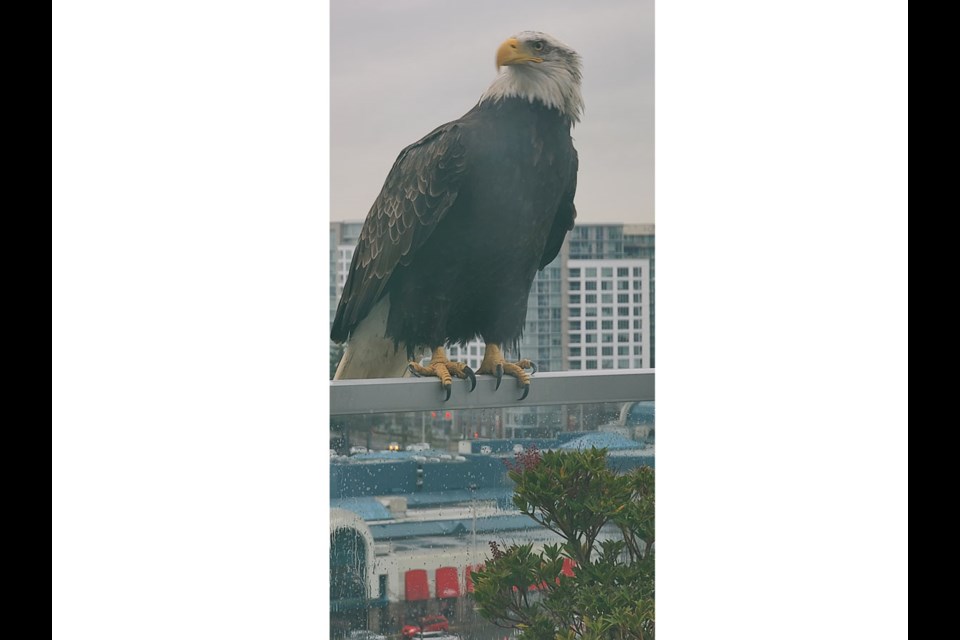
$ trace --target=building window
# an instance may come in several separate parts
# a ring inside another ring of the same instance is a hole
[[[585,322],[585,329],[589,331],[590,330],[596,330],[597,326],[597,324],[595,320],[589,320]]]
[[[569,309],[569,313],[570,317],[580,317],[581,313],[581,309],[577,307],[576,307]]]
[[[613,348],[611,347],[602,347],[601,352],[602,356],[612,356],[613,354]]]
[[[613,322],[612,320],[605,320],[601,321],[601,328],[604,330],[612,330],[612,326]]]
[[[621,280],[617,282],[617,289],[621,291],[628,291],[630,288],[630,282],[625,280]]]
[[[586,334],[585,337],[585,341],[588,343],[596,343],[596,334]]]
[[[621,319],[622,320],[618,320],[618,327],[617,325],[618,330],[627,330],[630,328],[629,324],[629,320]]]
[[[606,280],[605,280],[601,282],[601,290],[608,291],[612,291],[613,287],[612,285],[612,281]]]
[[[570,369],[573,370],[580,370],[581,368],[581,362],[579,361],[572,361],[568,364],[570,364]]]
[[[633,276],[637,278],[641,276],[641,268],[639,267],[634,267],[633,270]]]
[[[570,353],[570,356],[573,357],[575,356],[578,357],[581,355],[581,348],[579,347],[573,347],[569,349]]]
[[[635,333],[633,334],[634,338],[634,342],[639,343],[643,342],[642,341],[642,334],[640,333]]]
[[[629,368],[629,359],[618,359],[618,368],[623,369]]]
[[[603,293],[605,294],[601,294],[601,303],[606,304],[613,304],[613,294],[607,293]]]
[[[572,291],[580,291],[581,287],[581,285],[580,281],[573,281],[569,283],[569,290]]]
[[[631,354],[629,353],[630,349],[629,346],[618,346],[617,349],[617,355],[620,356],[628,356]]]
[[[642,294],[638,293],[634,293],[636,294],[633,294],[633,302],[636,303],[641,303],[642,301]]]
[[[597,315],[597,311],[596,307],[586,307],[585,311],[585,315],[588,317],[596,317]]]
[[[575,344],[580,343],[581,341],[581,335],[579,334],[571,334],[569,338],[570,343]]]
[[[633,322],[633,328],[636,329],[641,329],[642,327],[642,321],[639,319],[635,319]]]
[[[629,311],[630,311],[629,307],[618,307],[618,315],[621,316],[629,316]]]
[[[585,289],[587,290],[591,290],[595,291],[597,289],[597,285],[596,281],[586,281],[585,284]]]
[[[569,327],[571,331],[579,331],[581,327],[581,322],[579,321],[572,321],[569,323]]]
[[[581,274],[581,270],[578,268],[570,268],[569,273],[571,278],[579,278]]]
[[[586,347],[585,350],[585,355],[588,356],[596,356],[597,354],[597,348],[595,347]]]
[[[596,304],[597,300],[596,294],[586,294],[584,299],[586,304]]]
[[[597,369],[597,363],[595,360],[591,360],[586,362],[586,369],[591,370]]]
[[[642,347],[640,346],[635,346],[634,349],[634,356],[638,356],[642,355]]]
[[[596,268],[589,267],[585,269],[585,276],[588,278],[595,278],[597,274],[597,272]]]
[[[613,335],[608,333],[604,333],[603,335],[602,333],[602,342],[605,343],[612,343],[613,341]]]
[[[629,304],[630,300],[630,298],[629,294],[618,294],[617,298],[617,302],[621,304]]]
[[[612,267],[605,267],[601,268],[601,276],[605,278],[609,278],[613,276],[613,271]]]
[[[613,315],[613,311],[612,307],[602,307],[602,316],[605,317],[612,317]]]
[[[569,298],[569,303],[572,304],[580,304],[581,298],[582,297],[579,294],[575,295],[570,295]]]
[[[617,337],[617,341],[621,343],[625,343],[629,342],[629,334],[627,333],[619,333]]]
[[[602,362],[602,368],[607,369],[613,369],[613,360],[611,359],[603,359]]]

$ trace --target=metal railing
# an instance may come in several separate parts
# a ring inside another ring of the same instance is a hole
[[[655,369],[544,372],[533,375],[528,396],[523,401],[517,400],[522,393],[514,378],[504,377],[499,389],[495,389],[496,381],[492,376],[477,376],[477,387],[470,393],[468,380],[454,379],[451,397],[445,402],[444,393],[437,378],[409,378],[331,381],[330,386],[330,415],[347,415],[421,411],[434,408],[455,409],[474,409],[603,403],[609,402],[654,401]]]

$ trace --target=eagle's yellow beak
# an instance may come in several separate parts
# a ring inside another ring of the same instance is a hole
[[[544,58],[533,56],[527,48],[515,38],[510,38],[502,43],[497,51],[496,62],[498,71],[502,66],[513,65],[527,62],[542,63]]]

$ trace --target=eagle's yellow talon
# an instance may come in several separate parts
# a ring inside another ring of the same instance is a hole
[[[470,392],[476,388],[476,378],[472,369],[464,363],[457,362],[448,360],[443,347],[439,347],[434,350],[431,360],[425,367],[414,360],[407,365],[409,370],[415,377],[438,377],[445,392],[445,401],[449,400],[452,390],[452,377],[455,376],[462,379],[469,379],[471,383]]]
[[[499,389],[504,374],[518,378],[518,383],[524,390],[523,395],[518,400],[524,400],[529,393],[531,373],[527,373],[524,369],[531,369],[534,374],[537,370],[536,364],[526,358],[514,363],[506,362],[498,345],[493,343],[488,343],[485,351],[483,360],[477,373],[494,375],[497,381],[495,390]]]

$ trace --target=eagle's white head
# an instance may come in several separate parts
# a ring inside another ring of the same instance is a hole
[[[583,109],[583,101],[581,93],[581,59],[578,53],[559,40],[545,33],[534,31],[523,31],[506,40],[497,51],[496,62],[499,74],[480,99],[481,103],[489,100],[495,102],[508,97],[521,97],[531,101],[539,101],[549,107],[557,109],[574,123],[579,122]]]

